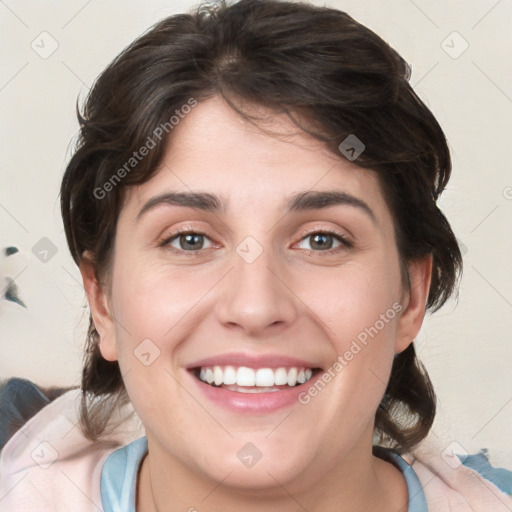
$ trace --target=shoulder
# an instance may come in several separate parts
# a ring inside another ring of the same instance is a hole
[[[472,512],[510,512],[512,508],[512,471],[504,468],[496,468],[491,464],[486,450],[482,450],[478,453],[473,455],[463,453],[463,449],[457,450],[460,445],[456,443],[447,443],[444,447],[440,442],[429,439],[420,444],[412,453],[404,455],[404,459],[409,463],[421,482],[430,511],[441,512],[454,510]]]
[[[0,382],[0,450],[15,433],[18,430],[33,416],[58,396],[71,388],[51,388],[50,393],[33,382],[27,379],[14,377]]]
[[[79,427],[78,417],[81,394],[80,389],[71,389],[44,406],[15,432],[4,445],[0,453],[0,498],[5,511],[50,511],[68,510],[68,504],[72,502],[74,511],[102,510],[100,491],[100,481],[103,464],[110,453],[144,434],[142,424],[130,406],[126,406],[110,421],[115,423],[115,427],[109,435],[102,437],[100,441],[93,442],[86,438]]]
[[[489,453],[487,449],[483,448],[477,454],[459,455],[458,457],[462,464],[477,471],[482,476],[497,486],[500,490],[508,495],[512,496],[512,470],[499,467],[494,467],[489,460]]]

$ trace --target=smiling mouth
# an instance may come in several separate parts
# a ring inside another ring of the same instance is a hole
[[[227,365],[228,366],[209,366],[194,368],[190,370],[196,378],[202,382],[214,388],[221,388],[242,393],[255,393],[274,392],[297,387],[308,382],[322,369],[318,368],[294,367],[262,368],[252,368],[241,366],[239,367]]]

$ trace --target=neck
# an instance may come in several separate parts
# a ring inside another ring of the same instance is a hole
[[[371,455],[371,447],[367,458],[349,454],[332,467],[325,469],[323,475],[317,471],[302,476],[301,481],[281,483],[269,474],[269,487],[264,490],[245,490],[230,486],[229,479],[231,472],[221,476],[218,481],[200,477],[188,467],[175,460],[168,461],[162,458],[146,456],[141,464],[137,484],[136,512],[176,512],[180,511],[197,512],[207,508],[209,512],[224,512],[228,510],[243,510],[247,512],[295,512],[299,509],[311,512],[347,512],[357,510],[385,512],[407,512],[408,494],[406,483],[401,471],[391,464]],[[148,439],[149,452],[159,454],[166,453],[157,447],[153,451]]]

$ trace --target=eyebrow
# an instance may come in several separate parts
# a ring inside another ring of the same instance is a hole
[[[376,217],[374,213],[367,203],[356,197],[343,191],[305,191],[294,194],[288,198],[285,204],[285,214],[298,211],[318,210],[338,205],[350,206],[359,209],[369,216],[374,223],[376,222]],[[203,192],[168,192],[149,199],[142,207],[137,216],[137,220],[149,211],[160,205],[166,204],[186,207],[206,212],[222,214],[226,212],[228,203],[226,198],[211,193]]]

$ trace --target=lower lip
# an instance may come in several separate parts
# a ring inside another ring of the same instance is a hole
[[[262,393],[245,393],[233,391],[223,388],[214,387],[207,384],[198,379],[191,371],[187,372],[205,396],[214,403],[235,412],[250,413],[269,413],[292,405],[299,402],[298,395],[305,391],[317,381],[322,375],[321,371],[314,375],[310,380],[305,383],[295,387],[278,391]]]

